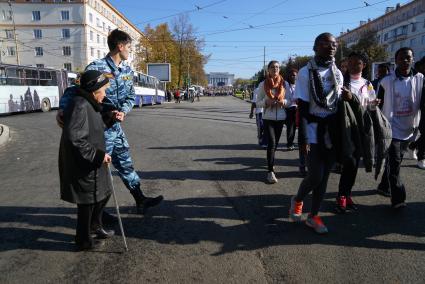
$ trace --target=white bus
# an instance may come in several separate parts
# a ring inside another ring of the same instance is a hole
[[[136,97],[135,100],[135,104],[141,107],[144,105],[162,104],[165,100],[164,84],[160,82],[157,78],[144,74],[140,72],[134,72],[133,80]]]
[[[60,97],[67,86],[67,72],[63,70],[59,70],[7,64],[0,64],[0,114],[6,114],[22,112],[28,112],[40,110],[45,112],[58,107]]]

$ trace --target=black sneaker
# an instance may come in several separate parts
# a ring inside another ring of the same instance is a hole
[[[400,202],[392,204],[391,208],[392,206],[392,208],[397,210],[400,209],[405,208],[407,206],[405,202],[403,201],[401,202]]]
[[[388,189],[384,190],[380,188],[379,188],[375,191],[377,191],[377,194],[387,197],[391,197],[391,194]]]
[[[107,225],[113,225],[117,223],[118,223],[118,218],[105,211],[103,211],[102,216],[102,224]]]

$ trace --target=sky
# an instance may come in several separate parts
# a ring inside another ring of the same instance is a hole
[[[148,24],[154,27],[159,24],[166,22],[171,27],[174,18],[180,13],[187,13],[198,37],[204,39],[205,45],[202,53],[211,56],[205,67],[205,72],[227,72],[234,74],[236,78],[251,78],[258,71],[262,69],[264,57],[264,46],[266,63],[271,60],[283,61],[294,55],[313,55],[312,47],[315,37],[322,32],[330,32],[337,36],[340,32],[358,27],[361,20],[374,19],[384,14],[386,7],[393,7],[398,3],[405,4],[411,1],[375,0],[362,1],[358,0],[270,0],[266,1],[256,0],[173,0],[150,1],[142,0],[110,0],[111,3],[141,30]]]

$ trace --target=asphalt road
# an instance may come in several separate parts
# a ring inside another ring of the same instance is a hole
[[[143,189],[147,195],[163,194],[166,201],[143,216],[134,214],[134,205],[131,197],[117,176],[114,181],[120,203],[130,251],[123,254],[121,238],[115,235],[99,252],[74,252],[73,238],[76,222],[75,205],[60,201],[57,164],[60,129],[55,125],[54,113],[37,113],[0,117],[0,123],[10,126],[12,140],[0,149],[0,283],[67,283],[71,282],[86,283],[100,282],[129,283],[165,282],[172,283],[335,283],[423,283],[425,278],[425,215],[424,172],[416,168],[412,160],[403,161],[402,175],[408,191],[407,208],[396,213],[389,208],[389,199],[374,194],[377,182],[360,168],[353,195],[359,206],[358,212],[341,215],[333,214],[333,208],[339,176],[331,174],[322,216],[330,231],[328,235],[318,236],[304,225],[288,222],[288,209],[290,198],[297,190],[301,180],[298,174],[297,151],[287,152],[281,149],[277,153],[277,175],[280,183],[273,185],[266,184],[265,151],[257,147],[255,121],[248,119],[249,104],[233,97],[202,98],[202,102],[174,104],[136,109],[127,117],[124,126],[128,137],[135,166],[143,179]],[[115,212],[111,201],[107,211]]]

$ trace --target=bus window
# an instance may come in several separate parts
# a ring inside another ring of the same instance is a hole
[[[50,71],[40,70],[39,75],[40,73],[40,85],[44,86],[48,86],[52,85],[50,83],[52,79],[51,77],[51,73]]]
[[[0,85],[6,85],[7,81],[6,71],[4,67],[0,67]]]
[[[20,85],[19,77],[18,75],[18,71],[16,67],[6,67],[6,84],[9,85]]]
[[[28,85],[38,85],[38,74],[37,70],[31,69],[27,69],[23,71],[25,72],[25,77]]]
[[[58,84],[58,80],[57,75],[55,71],[50,71],[51,75],[51,78],[49,86],[57,86]]]

